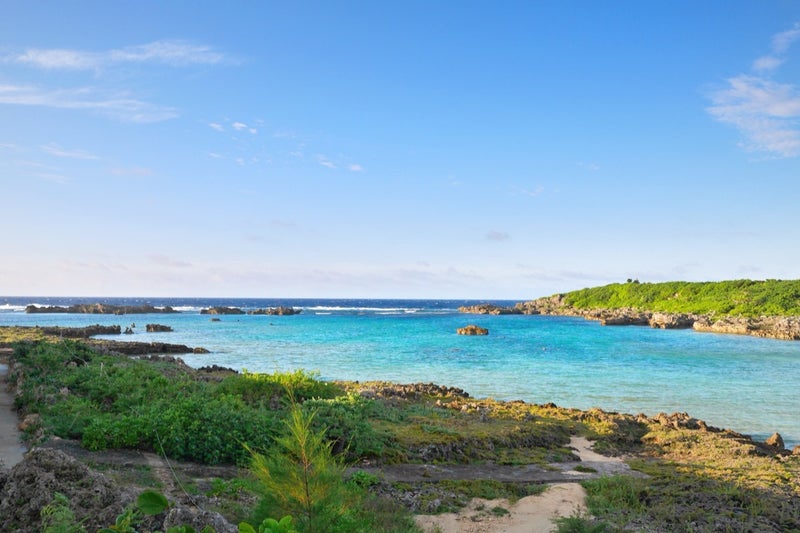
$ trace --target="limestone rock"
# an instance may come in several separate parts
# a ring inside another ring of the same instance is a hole
[[[464,327],[457,329],[457,334],[462,335],[489,335],[489,329],[485,328],[472,324],[473,325],[468,325]]]
[[[462,313],[499,315],[512,314],[522,314],[522,310],[516,307],[510,308],[488,303],[479,304],[470,306],[462,306],[458,308],[458,311]]]
[[[146,324],[146,332],[172,332],[175,330],[169,326],[157,324]]]
[[[281,316],[286,315],[294,315],[302,313],[302,309],[297,309],[292,307],[282,306],[277,307],[268,308],[262,309],[258,309],[248,312],[248,314],[255,315],[277,315]]]
[[[765,441],[765,445],[771,446],[783,450],[785,449],[785,445],[781,435],[776,432]]]
[[[62,313],[85,314],[112,314],[116,315],[133,314],[170,313],[178,313],[172,307],[168,306],[158,308],[148,304],[132,306],[121,306],[98,303],[93,304],[77,304],[65,307],[63,306],[44,306],[28,305],[25,310],[26,313]]]
[[[246,313],[242,309],[234,307],[228,307],[218,306],[200,310],[200,314],[221,315],[242,315]]]
[[[28,452],[24,460],[11,470],[0,492],[0,531],[12,531],[24,533],[41,532],[40,510],[52,501],[56,491],[66,496],[77,519],[84,520],[83,525],[87,531],[95,531],[100,528],[114,523],[116,517],[133,498],[122,491],[103,475],[90,470],[70,456],[57,450],[39,448]]]

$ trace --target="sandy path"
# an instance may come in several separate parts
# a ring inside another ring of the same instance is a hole
[[[415,519],[425,532],[441,531],[441,533],[542,533],[555,531],[554,519],[571,515],[584,509],[583,504],[586,495],[584,489],[577,483],[560,483],[551,485],[542,495],[524,497],[511,506],[506,499],[494,500],[473,499],[469,506],[458,513],[449,513],[438,515],[420,515]],[[501,507],[507,510],[508,514],[496,516],[490,511],[497,507]]]
[[[617,474],[635,474],[622,459],[603,456],[591,450],[591,442],[582,437],[572,437],[570,445],[581,459],[581,463],[568,463],[560,465],[565,473],[575,475],[577,482],[552,484],[543,494],[522,498],[511,506],[507,500],[493,500],[473,499],[469,506],[458,513],[450,513],[438,515],[417,515],[416,522],[427,532],[456,533],[544,533],[555,531],[554,519],[584,512],[586,494],[583,488],[577,481],[588,478],[586,473],[577,472],[573,469],[578,464],[595,469],[598,474],[606,475]],[[494,507],[503,507],[509,513],[499,516],[491,512]]]
[[[8,365],[4,362],[0,362],[0,465],[9,468],[22,461],[23,455],[26,450],[20,441],[20,433],[18,429],[18,418],[16,413],[13,409],[13,396],[7,391],[6,384],[6,378],[8,371]],[[8,357],[8,354],[4,351],[0,354],[0,358]]]

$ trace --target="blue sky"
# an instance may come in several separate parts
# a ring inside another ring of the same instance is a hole
[[[402,2],[4,2],[0,28],[0,205],[5,227],[1,237],[0,295],[491,298],[525,299],[633,278],[641,281],[800,278],[800,2],[764,1],[637,2],[608,1]]]

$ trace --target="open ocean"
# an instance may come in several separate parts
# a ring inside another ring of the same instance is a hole
[[[215,364],[241,370],[268,372],[302,369],[319,372],[322,379],[385,380],[402,383],[430,382],[463,388],[473,396],[540,403],[553,402],[560,406],[584,409],[594,407],[633,414],[684,411],[714,426],[729,428],[762,440],[778,430],[789,448],[800,443],[800,342],[632,326],[608,327],[579,318],[513,315],[496,316],[459,314],[456,307],[480,302],[459,300],[211,299],[193,298],[84,298],[0,297],[0,325],[83,326],[94,324],[129,326],[135,322],[135,334],[109,337],[118,340],[169,342],[207,348],[211,354],[181,356],[190,365],[196,367]],[[25,305],[65,305],[100,302],[118,305],[172,306],[181,313],[141,315],[24,314]],[[304,310],[295,316],[224,315],[216,322],[199,310],[218,305],[252,309],[284,305]],[[484,337],[458,336],[455,328],[472,323],[488,328],[491,334]],[[172,326],[174,333],[145,333],[147,322]],[[516,302],[495,301],[505,306]]]

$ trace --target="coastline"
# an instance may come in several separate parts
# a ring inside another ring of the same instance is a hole
[[[459,311],[468,314],[502,315],[511,314],[579,317],[588,320],[598,321],[605,326],[647,326],[658,329],[693,329],[693,331],[723,334],[743,335],[780,340],[795,341],[800,340],[800,316],[771,316],[749,317],[724,316],[718,317],[711,314],[674,313],[644,310],[630,307],[614,308],[578,308],[567,304],[563,294],[519,303],[512,307],[506,307],[489,304],[459,307]]]
[[[683,520],[685,504],[676,509],[673,495],[696,491],[690,509],[703,509],[703,515],[695,515],[691,522],[715,525],[726,510],[735,509],[743,497],[755,502],[752,516],[766,525],[795,526],[792,516],[771,511],[767,517],[758,509],[799,509],[797,482],[787,482],[800,466],[800,448],[793,454],[783,448],[777,436],[767,444],[728,430],[714,428],[684,413],[651,417],[608,412],[598,409],[583,410],[473,397],[461,389],[422,383],[343,382],[323,385],[341,387],[338,399],[310,399],[316,407],[350,405],[349,415],[382,428],[395,447],[388,453],[363,448],[349,473],[373,481],[372,491],[416,513],[418,524],[446,527],[443,531],[464,531],[460,524],[472,524],[489,532],[504,524],[529,525],[533,511],[553,498],[564,502],[563,483],[570,485],[569,505],[556,506],[541,519],[542,530],[555,530],[551,520],[570,516],[574,510],[591,510],[588,496],[594,483],[621,482],[648,498],[648,508],[658,501],[656,510],[644,520],[664,519]],[[39,493],[43,490],[29,480],[50,479],[50,469],[72,472],[56,489],[78,500],[86,487],[102,486],[107,494],[120,492],[81,463],[115,476],[116,483],[129,495],[145,488],[139,480],[143,471],[150,473],[144,483],[161,482],[162,490],[182,506],[191,506],[172,482],[164,461],[145,443],[88,451],[72,440],[54,438],[35,446],[19,465],[6,474],[0,468],[0,505],[5,510],[17,512],[8,505],[25,483]],[[136,363],[162,369],[164,377],[186,373],[203,382],[221,384],[229,379],[251,381],[231,370],[217,369],[216,379],[167,355]],[[210,462],[203,466],[185,463],[186,457],[174,462],[175,469],[199,479],[222,475],[240,477],[241,471]],[[112,376],[114,364],[129,365],[132,360],[122,355],[84,364]],[[496,496],[500,490],[531,490],[532,485],[540,488],[532,492],[546,497],[521,496],[518,503],[507,496]],[[23,356],[18,367],[12,362],[17,388],[29,381]],[[628,515],[595,518],[640,525],[635,508]],[[120,494],[102,505],[123,507],[131,497]],[[53,388],[66,398],[81,393],[78,383],[74,390]],[[227,527],[237,521],[217,515],[213,518]],[[58,372],[75,372],[74,366],[58,364]],[[322,422],[339,428],[340,416]],[[40,431],[48,427],[47,414],[43,412]],[[467,491],[466,496],[454,496],[454,486]],[[456,516],[439,514],[463,506]],[[73,348],[63,351],[68,361],[74,357]],[[433,513],[452,525],[448,526],[428,515]],[[130,478],[131,471],[137,469],[139,478]],[[484,513],[487,505],[498,512]],[[395,414],[380,414],[385,408]],[[730,525],[740,523],[733,516]],[[206,418],[209,423],[225,422]]]

